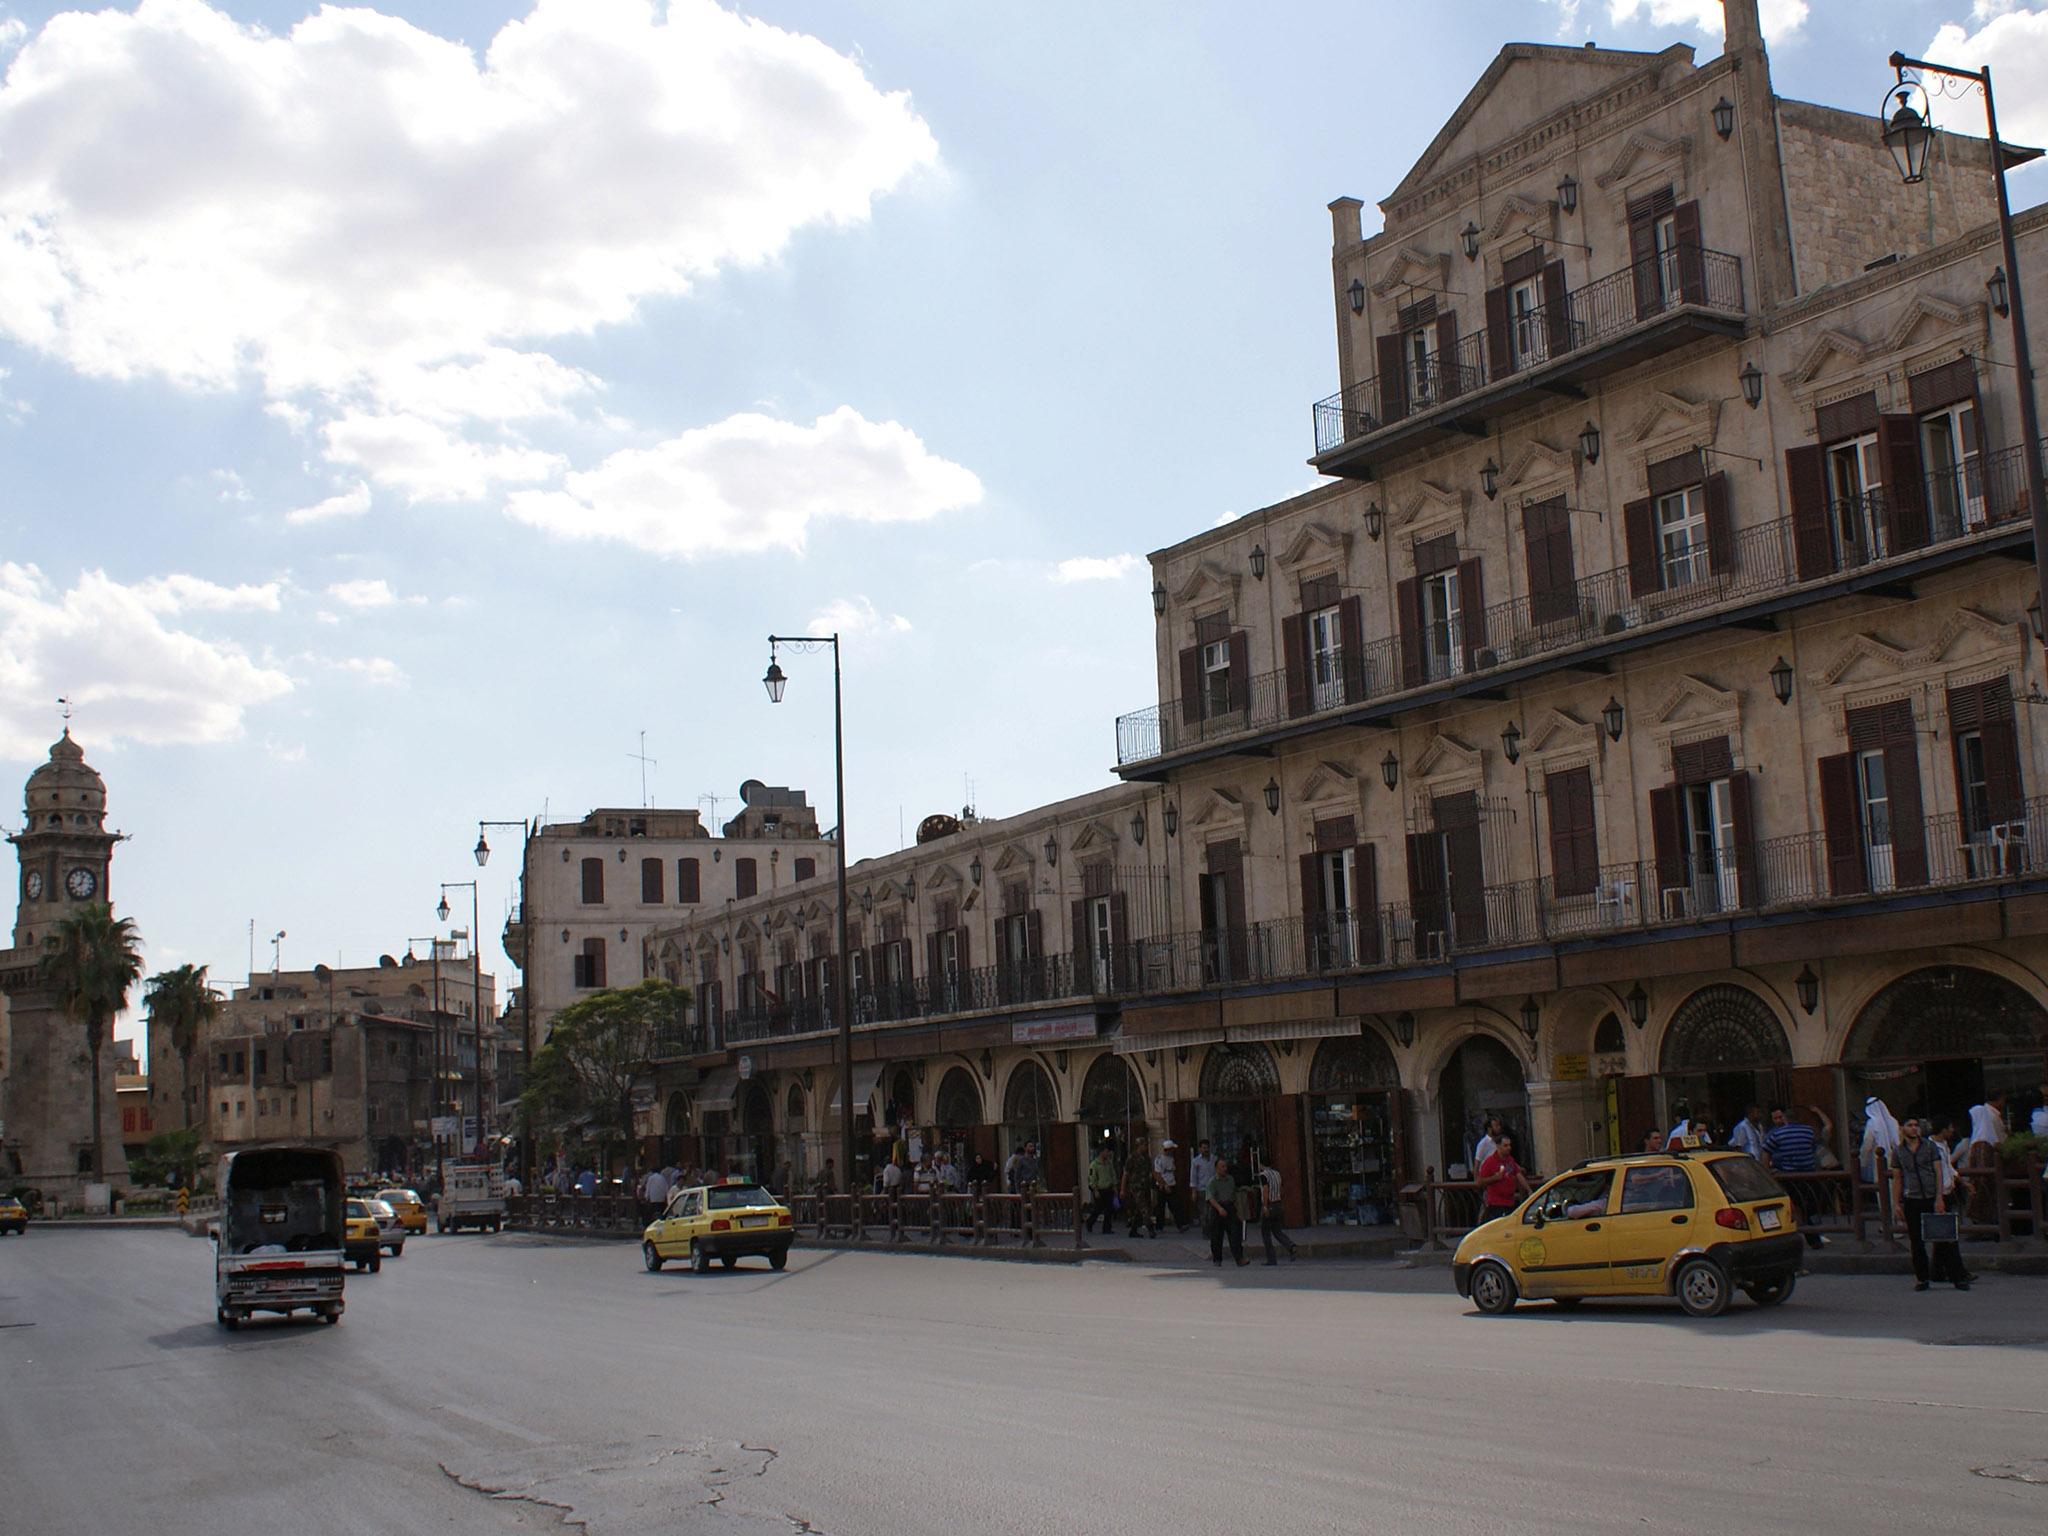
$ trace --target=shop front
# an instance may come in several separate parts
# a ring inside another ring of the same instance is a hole
[[[1079,1166],[1071,1125],[1057,1121],[1057,1100],[1050,1077],[1039,1062],[1028,1057],[1013,1068],[1005,1088],[1003,1119],[999,1149],[1004,1163],[1028,1143],[1035,1142],[1039,1148],[1040,1189],[1062,1192],[1073,1189]]]
[[[1259,1147],[1267,1140],[1267,1104],[1279,1098],[1280,1086],[1275,1058],[1265,1045],[1228,1043],[1211,1046],[1204,1058],[1193,1116],[1195,1142],[1207,1140],[1218,1161],[1233,1160]]]
[[[1788,1099],[1798,1105],[1814,1099],[1832,1122],[1836,1117],[1835,1096],[1829,1074],[1794,1083],[1790,1042],[1774,1010],[1760,995],[1741,985],[1718,983],[1694,991],[1678,1008],[1665,1032],[1659,1054],[1655,1128],[1668,1132],[1682,1117],[1710,1129],[1713,1140],[1721,1143],[1751,1105],[1765,1108]]]
[[[1092,1158],[1103,1146],[1111,1148],[1120,1173],[1136,1137],[1144,1133],[1145,1123],[1142,1091],[1134,1072],[1124,1059],[1112,1052],[1103,1052],[1089,1068],[1082,1085],[1079,1116],[1085,1137],[1085,1157]]]
[[[854,1063],[851,1070],[854,1111],[853,1140],[856,1165],[852,1170],[835,1169],[834,1181],[837,1192],[862,1192],[872,1188],[874,1177],[880,1168],[875,1151],[876,1126],[871,1106],[886,1065],[880,1061]],[[826,1068],[831,1078],[826,1114],[822,1129],[827,1133],[827,1149],[838,1147],[843,1102],[839,1064]],[[837,1164],[837,1152],[829,1149],[827,1155]]]
[[[1896,1116],[1955,1120],[1962,1138],[1969,1136],[1970,1109],[2002,1091],[2007,1095],[2005,1120],[2009,1133],[2024,1132],[2048,1074],[2048,1013],[2023,987],[1990,971],[1964,966],[1936,966],[1920,968],[1885,985],[1862,1009],[1846,1040],[1842,1060],[1850,1112],[1849,1145],[1860,1145],[1864,1104],[1869,1094],[1879,1096]]]
[[[1522,1063],[1512,1050],[1489,1034],[1474,1034],[1459,1046],[1442,1070],[1439,1081],[1441,1113],[1441,1171],[1445,1178],[1460,1179],[1472,1176],[1473,1154],[1490,1118],[1498,1115],[1515,1138],[1519,1160],[1525,1168],[1540,1169],[1542,1150],[1534,1146],[1528,1134],[1530,1121],[1528,1094]]]
[[[1390,1051],[1378,1034],[1368,1031],[1362,1035],[1325,1039],[1317,1049],[1309,1073],[1310,1219],[1319,1224],[1382,1226],[1397,1219],[1396,1197],[1403,1174],[1404,1113],[1397,1071]]]
[[[997,1162],[995,1136],[985,1124],[982,1094],[973,1074],[965,1066],[948,1067],[941,1079],[935,1098],[933,1136],[937,1145],[964,1174],[977,1154],[987,1156],[992,1163]]]

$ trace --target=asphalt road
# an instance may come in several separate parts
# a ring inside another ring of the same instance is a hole
[[[172,1231],[38,1231],[0,1241],[0,1528],[10,1536],[216,1533],[553,1531],[565,1515],[599,1536],[814,1530],[840,1536],[934,1533],[1463,1532],[2039,1532],[2048,1528],[2048,1281],[1990,1277],[1967,1295],[1875,1278],[1810,1278],[1785,1308],[1700,1322],[1642,1303],[1478,1318],[1450,1292],[1446,1273],[1355,1260],[1248,1269],[1052,1266],[799,1250],[787,1272],[643,1273],[632,1247],[475,1235],[416,1239],[377,1276],[350,1276],[347,1317],[336,1327],[265,1320],[228,1335],[212,1322],[210,1246]]]

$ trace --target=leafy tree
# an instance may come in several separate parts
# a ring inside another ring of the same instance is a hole
[[[659,979],[648,979],[631,987],[599,990],[555,1015],[548,1040],[535,1052],[519,1102],[526,1134],[549,1139],[596,1142],[604,1155],[613,1146],[633,1141],[632,1085],[653,1058],[660,1038],[679,1034],[685,1026],[690,992]]]
[[[181,1119],[184,1129],[194,1130],[192,1107],[194,1102],[192,1070],[194,1052],[203,1041],[207,1027],[219,1016],[223,996],[208,984],[207,967],[187,964],[151,976],[145,986],[143,1003],[152,1022],[166,1025],[171,1045],[180,1059],[183,1096]]]
[[[136,1188],[160,1188],[168,1175],[177,1174],[179,1183],[188,1189],[196,1186],[195,1172],[200,1160],[200,1134],[197,1129],[189,1128],[161,1131],[150,1138],[143,1152],[131,1161],[130,1172]]]
[[[93,903],[67,914],[46,937],[40,968],[43,981],[53,990],[59,1009],[84,1031],[91,1072],[92,1157],[95,1182],[104,1180],[100,1059],[114,1020],[126,1005],[130,990],[141,976],[140,936],[131,920],[114,918],[107,903]]]

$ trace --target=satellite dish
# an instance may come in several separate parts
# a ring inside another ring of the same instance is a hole
[[[766,785],[758,779],[748,779],[739,786],[739,794],[744,804],[751,805],[757,795],[766,789]]]
[[[323,983],[331,981],[333,974],[332,970],[324,964],[316,964],[313,970],[314,977]]]
[[[396,968],[398,963],[391,954],[386,953],[379,956],[378,964],[380,968]]]

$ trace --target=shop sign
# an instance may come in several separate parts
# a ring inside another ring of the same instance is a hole
[[[1553,1057],[1553,1081],[1583,1081],[1589,1077],[1589,1058],[1585,1053],[1569,1052],[1558,1052]]]
[[[1593,1075],[1604,1078],[1627,1076],[1627,1062],[1625,1052],[1612,1052],[1599,1054],[1593,1058],[1591,1068]]]
[[[1012,1020],[1012,1042],[1020,1044],[1033,1044],[1094,1038],[1098,1032],[1096,1017],[1092,1013],[1045,1018]]]

